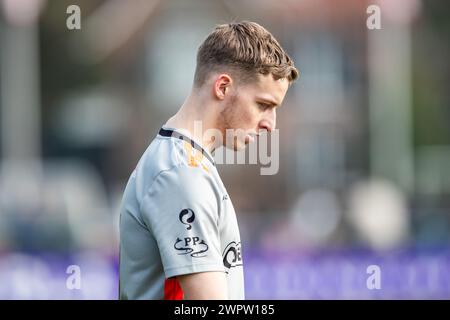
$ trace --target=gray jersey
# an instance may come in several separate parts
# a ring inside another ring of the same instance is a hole
[[[234,208],[218,173],[211,155],[193,140],[177,131],[163,127],[143,155],[128,181],[122,200],[120,216],[120,260],[119,299],[180,299],[184,296],[176,276],[186,274],[211,271],[225,272],[228,285],[228,299],[244,299],[244,285],[240,236]]]

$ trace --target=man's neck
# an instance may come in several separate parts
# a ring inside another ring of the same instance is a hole
[[[208,135],[204,135],[204,132],[209,129],[216,127],[216,119],[213,110],[207,106],[205,102],[198,97],[191,94],[182,105],[178,112],[167,121],[165,125],[178,130],[182,133],[183,132],[191,137],[201,145],[206,150],[211,153],[216,147],[216,145],[212,139]]]

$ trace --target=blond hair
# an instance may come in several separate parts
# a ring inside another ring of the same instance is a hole
[[[211,72],[222,71],[226,71],[236,76],[237,80],[244,83],[255,81],[256,77],[258,73],[265,75],[272,74],[275,79],[287,78],[290,83],[297,79],[299,74],[292,60],[269,31],[255,22],[243,21],[243,22],[218,25],[208,36],[200,46],[197,55],[197,64],[194,79],[194,85],[198,87],[202,86]]]

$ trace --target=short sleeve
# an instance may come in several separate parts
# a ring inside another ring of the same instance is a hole
[[[220,246],[219,232],[218,195],[214,187],[214,180],[207,171],[200,167],[177,166],[169,170],[164,171],[159,174],[142,200],[141,209],[142,218],[150,229],[158,245],[166,278],[184,274],[211,271],[224,271]]]

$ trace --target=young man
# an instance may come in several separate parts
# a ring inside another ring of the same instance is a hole
[[[244,148],[262,130],[272,131],[275,127],[277,107],[281,105],[290,83],[298,77],[298,73],[292,61],[271,34],[255,22],[241,22],[217,26],[199,47],[193,89],[177,113],[167,121],[143,155],[128,182],[123,196],[120,220],[120,299],[244,299],[243,268],[240,237],[234,209],[217,171],[211,152],[221,145],[238,150]],[[207,130],[215,130],[219,135],[204,135]],[[202,130],[195,130],[195,122],[200,122]],[[226,134],[232,129],[245,134]]]

